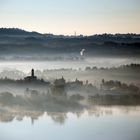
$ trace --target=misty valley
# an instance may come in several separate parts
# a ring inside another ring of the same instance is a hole
[[[37,70],[31,69],[31,72],[27,73],[23,71],[14,69],[10,69],[10,64],[9,68],[1,69],[0,76],[0,93],[1,117],[8,121],[13,120],[16,115],[22,114],[22,119],[26,116],[32,117],[34,113],[38,114],[36,117],[41,115],[46,112],[49,113],[67,113],[71,112],[75,113],[87,111],[94,111],[94,107],[98,107],[103,106],[107,107],[112,106],[140,106],[140,86],[139,82],[140,76],[140,64],[131,64],[129,65],[122,65],[118,67],[103,68],[91,67],[85,67],[85,69],[63,69],[65,68],[57,69],[51,69]],[[4,117],[3,114],[8,115],[8,118]]]
[[[63,139],[84,140],[94,140],[92,139],[98,140],[102,139],[107,140],[111,139],[116,140],[139,140],[140,136],[139,134],[140,124],[139,118],[140,116],[140,34],[107,34],[88,36],[78,35],[80,36],[70,36],[47,34],[43,34],[35,32],[29,32],[19,29],[14,29],[0,28],[0,134],[0,139],[5,140],[15,140],[19,139],[24,140],[34,136],[34,140],[46,140],[46,137],[51,140]]]
[[[45,140],[46,135],[50,139],[57,139],[60,135],[65,139],[71,140],[72,139],[80,139],[84,140],[88,137],[89,140],[94,137],[96,140],[101,139],[108,139],[112,137],[117,140],[119,136],[126,140],[130,140],[133,138],[137,140],[139,139],[139,131],[140,125],[139,121],[140,101],[140,88],[139,79],[140,65],[136,64],[122,65],[118,67],[103,68],[91,67],[86,67],[81,69],[67,68],[37,70],[31,69],[27,73],[23,68],[22,72],[20,65],[16,63],[18,70],[10,65],[1,70],[0,75],[0,130],[5,135],[0,135],[0,138],[5,140],[16,139],[20,139],[24,140],[34,136],[36,140],[40,138]],[[5,134],[7,132],[10,134],[14,134],[16,136],[9,136]],[[76,128],[76,130],[71,130],[71,128]],[[55,135],[53,135],[53,131],[56,131]],[[71,136],[67,137],[70,132]],[[118,122],[121,123],[118,127]],[[124,134],[129,132],[129,135]],[[17,128],[19,129],[17,135]]]

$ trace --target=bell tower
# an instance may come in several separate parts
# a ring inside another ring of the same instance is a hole
[[[32,69],[31,72],[31,77],[34,77],[34,69]]]

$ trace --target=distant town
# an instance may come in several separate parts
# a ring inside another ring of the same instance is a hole
[[[46,91],[46,93],[48,93],[54,96],[59,97],[64,97],[69,96],[69,92],[74,92],[76,95],[77,93],[81,96],[85,96],[90,98],[91,99],[98,100],[98,102],[101,97],[102,99],[102,101],[107,98],[116,99],[114,100],[118,99],[123,98],[128,100],[133,98],[136,99],[140,99],[140,91],[139,87],[138,87],[133,84],[129,84],[122,83],[119,81],[112,81],[114,80],[107,81],[103,79],[102,80],[99,87],[91,83],[87,80],[83,81],[79,80],[76,78],[75,81],[66,81],[64,77],[62,75],[62,78],[56,79],[53,82],[47,81],[43,79],[38,79],[38,78],[34,73],[34,69],[31,70],[31,75],[29,76],[24,77],[24,79],[16,80],[12,80],[7,78],[1,79],[0,80],[0,85],[9,85],[9,87],[12,86],[23,87],[25,90],[25,94],[38,94],[37,89],[35,90],[33,89],[39,87],[43,87]],[[140,100],[136,101],[134,102],[136,103],[140,102],[138,101]]]

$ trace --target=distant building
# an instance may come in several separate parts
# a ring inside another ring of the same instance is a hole
[[[78,89],[83,87],[83,81],[81,81],[76,78],[76,80],[71,82],[69,82],[68,81],[67,86],[71,88]]]
[[[60,79],[56,79],[54,82],[54,86],[59,87],[64,87],[66,83],[65,79],[63,77]]]
[[[77,86],[83,86],[83,81],[81,81],[76,78],[77,79],[73,82],[70,82],[70,85]]]
[[[23,79],[28,82],[32,82],[37,80],[37,78],[34,74],[34,69],[32,69],[31,72],[31,76],[28,76]]]
[[[65,97],[66,96],[65,85],[66,87],[66,82],[64,78],[63,77],[60,79],[56,79],[54,82],[54,84],[51,89],[52,93],[54,96],[58,96]]]

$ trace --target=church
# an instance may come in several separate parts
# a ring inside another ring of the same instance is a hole
[[[37,78],[34,74],[34,69],[32,69],[31,72],[31,76],[28,76],[23,79],[27,82],[32,82],[37,80]]]

